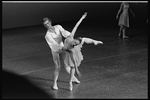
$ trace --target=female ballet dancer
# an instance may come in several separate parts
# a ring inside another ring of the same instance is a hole
[[[134,13],[133,12],[130,8],[128,3],[127,2],[123,2],[121,5],[116,17],[118,20],[118,16],[121,11],[122,11],[121,15],[120,16],[118,25],[120,26],[119,35],[118,35],[120,38],[121,34],[123,34],[123,38],[127,38],[129,37],[125,35],[126,26],[127,27],[129,27],[129,19],[128,8],[130,10],[134,17],[135,17]]]
[[[74,36],[77,29],[82,20],[87,16],[87,13],[84,13],[84,14],[81,18],[77,23],[69,36],[67,36],[64,42],[64,45],[63,50],[67,51],[66,52],[65,59],[64,57],[65,63],[66,65],[70,66],[71,70],[70,71],[70,77],[69,86],[69,90],[73,91],[72,90],[73,88],[72,81],[73,83],[73,79],[75,72],[76,72],[78,76],[81,76],[79,71],[78,68],[80,66],[82,59],[83,61],[83,56],[81,52],[81,49],[84,43],[84,42],[88,44],[93,43],[96,45],[101,43],[102,44],[104,43],[100,41],[99,41],[89,38],[84,37],[82,38],[80,37],[76,39],[74,39]],[[79,82],[80,84],[80,81]]]

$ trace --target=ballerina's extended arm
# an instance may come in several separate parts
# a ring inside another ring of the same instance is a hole
[[[78,27],[82,21],[87,15],[87,12],[85,12],[83,16],[82,14],[82,16],[78,22],[77,22],[70,35],[69,36],[69,37],[74,38],[75,33]],[[65,50],[69,52],[71,52],[68,48],[64,47],[63,46],[63,50]],[[74,44],[72,41],[72,46]]]
[[[83,16],[82,14],[82,16],[78,22],[77,22],[70,35],[70,36],[74,37],[76,31],[78,27],[82,21],[87,15],[87,12],[85,12]]]

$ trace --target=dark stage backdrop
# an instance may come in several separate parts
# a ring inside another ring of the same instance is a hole
[[[56,3],[13,3],[4,3],[3,1],[2,6],[2,29],[6,29],[13,28],[29,26],[38,25],[42,24],[42,20],[45,17],[49,17],[53,22],[54,23],[59,23],[69,21],[79,20],[79,19],[82,15],[84,12],[88,12],[88,15],[86,19],[94,19],[96,18],[104,22],[108,23],[116,21],[116,15],[120,7],[120,3],[96,3],[62,3],[64,2]],[[148,17],[148,3],[130,3],[130,6],[136,16],[135,19],[136,22],[146,22],[146,21]]]

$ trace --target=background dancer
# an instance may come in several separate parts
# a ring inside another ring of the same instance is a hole
[[[121,34],[123,35],[122,38],[127,38],[129,37],[125,35],[126,27],[129,27],[129,16],[128,11],[129,9],[135,18],[135,15],[131,9],[130,10],[129,3],[125,2],[124,1],[121,5],[116,17],[118,20],[118,16],[120,14],[120,15],[119,22],[118,24],[120,27],[119,35],[118,35],[120,38]],[[122,12],[121,15],[120,13],[121,11]]]

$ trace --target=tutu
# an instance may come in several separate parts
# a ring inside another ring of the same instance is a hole
[[[128,11],[129,5],[127,4],[123,4],[123,11],[121,15],[120,16],[118,25],[120,26],[124,25],[123,26],[129,27],[129,16]]]
[[[126,13],[122,13],[120,16],[118,25],[121,26],[122,25],[128,27],[129,27],[129,15]]]
[[[83,56],[81,52],[82,45],[80,44],[73,47],[75,48],[72,48],[72,42],[74,41],[70,41],[73,39],[66,39],[64,43],[65,47],[66,45],[68,49],[69,48],[72,52],[73,53],[67,52],[66,53],[66,54],[64,58],[66,58],[64,60],[66,65],[67,64],[69,66],[74,67],[75,66],[74,63],[78,66],[80,66],[82,59],[83,61]],[[73,49],[70,49],[71,48]]]

